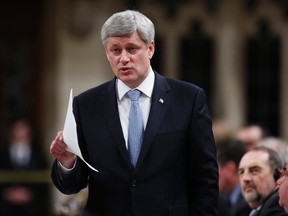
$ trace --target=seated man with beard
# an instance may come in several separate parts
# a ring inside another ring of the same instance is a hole
[[[253,209],[249,215],[250,216],[269,216],[273,215],[282,216],[287,215],[282,207],[279,206],[278,186],[276,186],[276,182],[280,175],[279,173],[283,166],[282,162],[280,158],[276,152],[271,149],[264,147],[256,147],[245,154],[240,161],[238,170],[241,188],[243,195],[249,206]]]

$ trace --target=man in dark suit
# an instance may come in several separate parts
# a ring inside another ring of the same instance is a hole
[[[273,150],[269,148],[265,147],[256,147],[245,154],[242,158],[239,165],[239,175],[242,192],[245,199],[251,208],[253,209],[249,215],[254,216],[269,216],[274,215],[281,216],[287,215],[284,210],[279,204],[278,187],[276,184],[276,182],[280,176],[280,171],[283,167],[283,164],[278,154]]]
[[[246,144],[238,140],[227,138],[217,142],[218,163],[219,167],[219,188],[220,192],[219,197],[219,216],[247,216],[251,210],[249,206],[243,197],[239,181],[238,174],[238,166],[241,158],[246,152]]]
[[[150,65],[150,61],[154,53],[154,38],[155,32],[153,23],[144,15],[136,11],[127,10],[113,15],[105,23],[102,28],[101,35],[107,58],[116,77],[110,81],[74,97],[73,110],[77,126],[77,132],[80,149],[85,160],[100,172],[95,172],[87,167],[80,159],[66,150],[66,146],[61,130],[57,135],[50,147],[50,152],[56,159],[52,169],[52,178],[55,185],[60,191],[66,194],[76,193],[88,185],[89,193],[84,215],[103,216],[125,216],[129,215],[138,216],[211,216],[217,215],[218,185],[218,172],[216,154],[216,148],[213,137],[211,121],[206,103],[206,98],[203,90],[192,84],[164,77],[153,71]],[[140,104],[141,116],[140,121],[145,134],[139,133],[133,142],[133,134],[130,125],[136,123],[129,118],[138,117]],[[134,102],[129,99],[132,90],[140,92],[139,102],[134,106]],[[137,150],[138,140],[142,140],[141,149]],[[138,109],[135,115],[130,115],[129,111]]]
[[[50,200],[49,185],[45,183],[34,181],[33,177],[30,177],[31,182],[27,182],[27,176],[26,171],[42,171],[48,168],[48,164],[42,151],[36,147],[34,138],[32,134],[33,132],[28,121],[24,119],[18,119],[12,122],[9,128],[9,137],[6,145],[1,146],[0,155],[0,171],[10,171],[14,173],[14,177],[11,176],[11,180],[8,179],[0,185],[0,205],[1,215],[17,216],[21,215],[24,216],[35,216],[39,215],[48,216],[49,214]],[[18,173],[24,173],[22,175]]]

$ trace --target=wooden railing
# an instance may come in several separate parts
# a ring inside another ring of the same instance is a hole
[[[50,170],[23,170],[19,171],[19,170],[16,171],[0,170],[0,184],[7,183],[52,183],[50,176]]]

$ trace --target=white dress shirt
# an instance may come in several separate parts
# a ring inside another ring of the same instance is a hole
[[[13,163],[18,166],[24,166],[28,164],[30,160],[31,154],[31,149],[30,144],[22,143],[14,143],[16,144],[11,144],[11,146],[9,150],[10,155],[10,159],[11,157]]]
[[[126,142],[126,148],[128,145],[127,141],[128,139],[128,123],[131,101],[127,95],[126,94],[127,92],[131,90],[131,88],[124,84],[121,80],[117,79],[116,85],[117,95],[117,100],[120,120],[124,137],[124,138]],[[144,126],[144,130],[145,130],[147,123],[149,115],[151,104],[151,98],[153,90],[154,85],[155,75],[151,67],[149,67],[148,75],[144,81],[136,88],[142,92],[139,99],[139,104],[142,114]]]

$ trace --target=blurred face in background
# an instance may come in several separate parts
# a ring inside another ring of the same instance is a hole
[[[228,162],[224,164],[218,163],[219,171],[219,191],[222,192],[229,194],[234,190],[235,185],[234,180],[236,174],[236,176],[238,175],[237,168],[236,164],[232,161],[228,161]]]
[[[31,140],[31,130],[29,124],[24,121],[18,121],[12,126],[10,134],[10,142],[13,144],[17,145],[21,145],[30,144]]]
[[[236,136],[237,139],[240,140],[247,145],[247,150],[250,150],[257,146],[258,142],[263,138],[263,133],[262,128],[256,125],[252,125],[254,126],[249,126],[241,128],[238,132]]]

